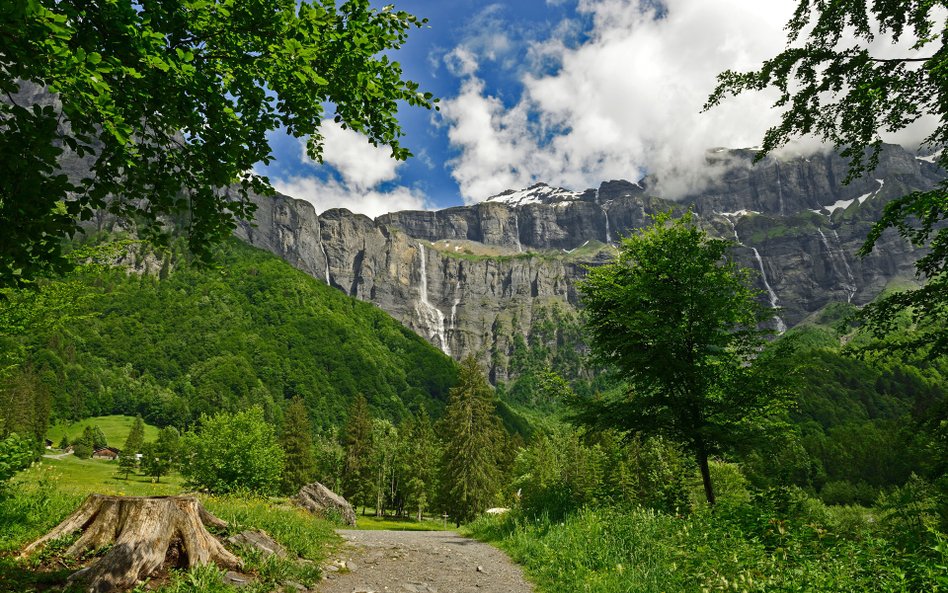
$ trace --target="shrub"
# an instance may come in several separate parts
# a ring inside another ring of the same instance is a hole
[[[284,452],[277,442],[274,429],[265,421],[261,407],[255,406],[244,411],[233,414],[221,413],[212,417],[202,416],[197,431],[188,433],[183,439],[183,451],[181,472],[190,486],[200,488],[215,493],[246,491],[262,494],[272,494],[277,491],[284,468]]]

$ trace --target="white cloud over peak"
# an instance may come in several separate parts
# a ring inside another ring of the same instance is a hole
[[[699,113],[715,84],[716,74],[728,68],[748,69],[780,51],[786,41],[782,28],[794,9],[794,0],[666,0],[663,17],[657,19],[652,3],[644,0],[581,0],[578,8],[594,23],[586,41],[578,46],[557,35],[531,44],[530,57],[555,66],[551,74],[528,74],[522,77],[523,95],[510,107],[487,91],[474,72],[468,71],[458,95],[442,102],[442,111],[449,127],[449,140],[461,152],[449,165],[466,201],[474,202],[510,187],[520,187],[539,180],[580,190],[611,178],[637,179],[646,173],[656,174],[667,194],[680,194],[703,183],[705,151],[714,146],[744,147],[758,144],[766,128],[777,122],[777,115],[769,110],[774,95],[766,93],[738,97],[707,113]]]
[[[324,137],[324,163],[338,172],[340,179],[325,179],[304,174],[272,179],[272,183],[276,191],[311,202],[319,213],[332,208],[346,208],[351,211],[364,214],[372,218],[392,211],[426,209],[432,207],[422,192],[401,185],[390,189],[379,189],[380,184],[397,179],[398,168],[402,163],[392,158],[390,148],[383,146],[376,147],[370,144],[366,137],[350,129],[345,129],[331,120],[324,120],[320,126]],[[302,161],[311,165],[319,166],[306,156],[301,142]]]
[[[305,200],[313,204],[318,214],[332,208],[345,208],[353,212],[364,214],[373,219],[383,214],[403,210],[414,210],[431,209],[431,205],[422,193],[411,188],[400,186],[388,191],[374,189],[364,190],[356,190],[335,180],[322,180],[307,176],[296,176],[283,179],[273,179],[273,185],[277,191],[296,198]]]
[[[661,16],[656,13],[655,0],[579,0],[578,11],[590,18],[592,26],[582,43],[575,43],[575,24],[564,23],[547,39],[531,42],[526,54],[533,64],[520,79],[524,90],[514,103],[504,104],[498,93],[487,89],[474,68],[458,69],[457,74],[464,79],[457,95],[441,102],[451,144],[460,153],[448,164],[466,202],[480,201],[507,188],[523,187],[537,181],[578,189],[597,185],[602,180],[623,178],[635,181],[644,174],[656,175],[662,193],[672,198],[700,188],[716,173],[706,166],[706,150],[719,146],[738,148],[759,145],[766,129],[778,123],[780,113],[771,109],[776,95],[771,91],[741,94],[702,114],[702,108],[716,84],[716,74],[728,69],[751,70],[784,49],[786,41],[785,25],[797,4],[796,0],[663,0]],[[880,57],[905,54],[909,42],[894,46],[883,35],[873,45],[871,52]],[[923,124],[888,140],[916,144],[930,127]],[[785,149],[791,153],[807,153],[823,148],[815,139],[804,139]],[[463,45],[470,63],[477,64],[480,56],[471,45]]]

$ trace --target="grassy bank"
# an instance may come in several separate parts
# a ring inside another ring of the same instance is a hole
[[[86,427],[98,426],[102,431],[110,446],[121,448],[124,444],[136,419],[132,416],[114,415],[92,417],[71,423],[58,423],[50,427],[45,437],[52,441],[54,446],[59,444],[65,434],[70,441],[74,441],[80,437]],[[145,430],[145,441],[153,441],[157,438],[159,429],[146,423],[144,426]]]
[[[540,592],[579,591],[594,593],[739,591],[744,592],[827,592],[874,591],[878,593],[918,591],[948,591],[948,543],[934,532],[918,535],[929,538],[913,551],[870,522],[864,510],[809,504],[809,510],[792,520],[779,519],[749,505],[680,517],[644,509],[584,509],[555,522],[543,517],[531,518],[516,513],[500,518],[482,518],[468,527],[470,535],[500,546],[522,565]]]
[[[16,558],[17,551],[47,532],[78,507],[89,493],[136,495],[168,495],[181,493],[184,489],[181,477],[174,475],[162,478],[161,483],[154,483],[148,478],[133,475],[129,481],[116,476],[117,463],[97,460],[81,460],[69,456],[62,459],[45,459],[17,476],[0,495],[0,593],[41,591],[62,585],[75,566],[59,564],[43,554],[24,560]],[[320,577],[320,565],[340,541],[333,531],[334,525],[291,505],[284,499],[269,499],[240,496],[223,497],[199,495],[207,509],[229,523],[226,535],[249,529],[262,529],[289,551],[288,559],[265,558],[253,550],[235,550],[244,560],[244,571],[254,577],[254,582],[241,590],[247,593],[266,593],[283,590],[283,584],[290,581],[313,587]],[[222,585],[220,571],[212,566],[189,573],[173,572],[159,582],[148,584],[146,590],[164,593],[213,593],[233,590]]]

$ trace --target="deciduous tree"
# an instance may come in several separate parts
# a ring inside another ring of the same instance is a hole
[[[581,286],[593,354],[601,364],[612,366],[629,387],[620,397],[581,401],[577,419],[597,426],[653,434],[663,434],[684,445],[694,456],[700,468],[708,503],[715,502],[708,458],[733,444],[748,425],[772,412],[782,401],[753,363],[764,333],[759,327],[774,315],[756,300],[760,292],[750,287],[749,273],[727,258],[730,242],[711,238],[693,223],[690,214],[674,221],[666,214],[658,216],[653,224],[621,242],[616,261],[593,269]]]
[[[241,490],[263,494],[274,494],[278,489],[284,466],[284,452],[278,443],[273,428],[265,419],[261,407],[255,406],[236,414],[221,413],[212,417],[202,416],[197,431],[188,433],[182,440],[181,471],[189,484],[216,493],[228,493]]]
[[[266,134],[279,128],[306,140],[306,153],[318,162],[322,157],[321,123],[327,118],[366,135],[371,144],[391,146],[393,158],[405,159],[410,152],[398,142],[402,132],[395,116],[400,104],[432,107],[433,97],[402,77],[402,68],[390,55],[406,41],[408,32],[426,21],[389,6],[375,10],[368,0],[261,1],[218,0],[134,1],[39,0],[9,4],[0,13],[0,154],[18,155],[0,163],[0,285],[18,284],[42,272],[66,267],[60,241],[101,208],[155,230],[164,216],[172,215],[185,227],[195,254],[208,255],[212,243],[231,234],[236,220],[253,214],[248,192],[270,192],[269,180],[251,172],[254,165],[273,158]],[[59,168],[65,157],[88,159],[91,175],[69,179]],[[55,94],[56,99],[37,106],[32,100],[38,86]]]

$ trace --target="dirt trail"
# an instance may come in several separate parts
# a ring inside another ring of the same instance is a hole
[[[347,542],[337,556],[346,566],[335,572],[328,572],[328,579],[317,588],[318,593],[529,593],[534,589],[524,580],[521,570],[502,552],[488,545],[460,536],[456,532],[420,531],[374,531],[340,530],[339,533]]]

